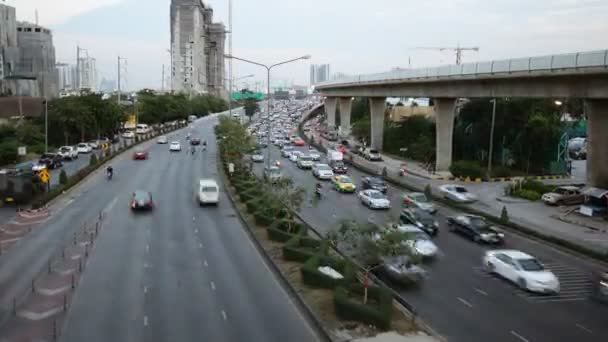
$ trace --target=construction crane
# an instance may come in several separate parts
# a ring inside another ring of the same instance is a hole
[[[462,63],[462,57],[463,51],[479,51],[479,47],[462,47],[458,46],[456,47],[417,47],[414,49],[426,49],[443,51],[447,50],[451,50],[455,51],[456,55],[456,64],[459,65]]]

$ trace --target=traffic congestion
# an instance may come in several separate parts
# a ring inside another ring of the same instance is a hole
[[[377,273],[403,298],[414,306],[418,313],[445,336],[472,341],[553,341],[560,340],[599,341],[608,334],[605,318],[608,313],[608,307],[598,304],[608,291],[608,284],[602,276],[603,265],[562,251],[536,240],[488,222],[485,218],[434,201],[427,194],[398,187],[386,181],[382,174],[368,174],[349,164],[344,154],[349,148],[347,140],[326,144],[326,154],[310,146],[298,133],[299,124],[305,133],[320,129],[320,122],[307,119],[311,103],[298,101],[275,102],[272,112],[260,111],[246,124],[251,135],[257,138],[258,150],[249,156],[254,173],[262,177],[272,168],[276,177],[290,177],[295,185],[307,190],[307,204],[301,210],[300,217],[320,232],[327,233],[342,220],[369,222],[410,233],[415,238],[410,242],[413,248],[425,261],[419,265],[409,265],[396,272],[394,268],[380,268]],[[456,183],[439,188],[443,197],[462,203],[474,202],[477,198],[463,186]],[[367,149],[367,160],[379,159],[375,151]],[[403,264],[403,260],[384,260],[387,265]],[[456,318],[463,321],[458,326],[452,324]],[[467,335],[472,328],[477,331],[475,335]]]

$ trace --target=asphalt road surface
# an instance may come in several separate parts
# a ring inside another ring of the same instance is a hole
[[[589,300],[590,284],[590,272],[602,266],[590,261],[571,256],[540,243],[514,234],[506,233],[506,246],[496,248],[509,248],[518,249],[536,256],[557,275],[561,283],[561,295],[540,296],[522,291],[513,285],[484,272],[480,264],[483,251],[492,247],[481,246],[458,235],[448,232],[445,220],[446,216],[457,214],[454,210],[444,206],[439,206],[438,220],[441,224],[439,236],[433,239],[442,252],[436,260],[426,265],[429,275],[420,289],[405,289],[396,284],[390,284],[408,301],[416,307],[422,318],[450,341],[475,342],[529,341],[534,342],[575,341],[606,341],[608,334],[608,306],[603,306]],[[310,170],[300,170],[289,159],[281,158],[277,147],[271,146],[272,161],[281,160],[283,173],[293,179],[295,184],[307,190],[307,200],[301,211],[302,218],[321,232],[326,232],[333,227],[342,219],[355,219],[361,222],[370,220],[379,223],[396,220],[401,209],[400,200],[402,190],[390,185],[388,192],[393,208],[389,211],[373,211],[362,205],[354,194],[342,194],[330,189],[330,182],[325,183],[325,197],[316,203],[312,199],[316,181]],[[364,174],[351,167],[348,173],[358,186]],[[262,164],[256,164],[256,172],[261,173]]]
[[[145,161],[133,161],[129,152],[113,162],[115,177],[108,182],[101,171],[69,194],[62,203],[63,209],[49,220],[48,224],[16,250],[15,259],[0,274],[8,275],[21,267],[27,270],[28,263],[33,263],[53,245],[69,239],[72,230],[81,222],[94,219],[101,209],[107,212],[107,218],[78,287],[64,325],[61,341],[314,341],[318,336],[264,261],[246,232],[229,200],[222,194],[218,207],[199,207],[194,198],[197,181],[203,177],[217,178],[216,151],[213,127],[217,117],[199,119],[192,127],[168,135],[170,140],[181,140],[184,151],[171,153],[166,145],[158,145],[153,141],[144,144],[151,157]],[[151,213],[132,213],[128,205],[131,193],[137,189],[150,191],[157,206]],[[208,142],[209,148],[204,152],[199,148],[195,156],[188,153],[185,137],[190,130]]]

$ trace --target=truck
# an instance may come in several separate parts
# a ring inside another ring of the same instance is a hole
[[[327,155],[328,163],[330,164],[337,161],[343,161],[343,153],[336,150],[328,150]]]
[[[188,122],[190,123],[194,122],[197,118],[197,116],[195,115],[189,115],[188,118]]]

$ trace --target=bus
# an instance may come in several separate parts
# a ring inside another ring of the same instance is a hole
[[[148,125],[146,124],[137,124],[136,127],[136,131],[135,129],[136,134],[146,134],[150,132],[150,129]]]

